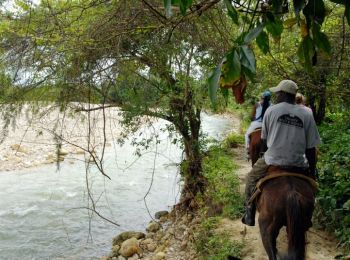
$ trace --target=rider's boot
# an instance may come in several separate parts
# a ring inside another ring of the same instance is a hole
[[[255,202],[254,202],[250,204],[246,204],[245,209],[246,207],[246,211],[243,217],[242,218],[242,223],[249,226],[255,226],[255,220],[256,206]]]

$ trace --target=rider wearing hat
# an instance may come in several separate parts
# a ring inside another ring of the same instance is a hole
[[[263,157],[258,160],[248,174],[246,182],[246,212],[242,220],[245,225],[255,226],[255,214],[256,206],[254,202],[248,206],[248,202],[255,188],[257,181],[264,176],[269,166],[277,166],[288,169],[288,168],[299,169],[303,172],[306,168],[314,177],[316,166],[316,147],[320,142],[319,134],[312,114],[302,107],[295,104],[295,98],[298,88],[296,83],[290,80],[282,80],[276,87],[270,88],[270,91],[276,94],[276,100],[277,104],[269,107],[265,113],[262,124],[262,132],[261,137],[266,151]]]

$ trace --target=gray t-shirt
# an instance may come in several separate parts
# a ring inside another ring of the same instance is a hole
[[[283,102],[269,107],[266,111],[263,119],[262,128],[262,139],[266,139],[268,149],[264,155],[265,160],[268,165],[285,166],[307,167],[305,160],[305,150],[311,148],[316,147],[320,142],[319,134],[312,114],[304,108],[300,106]]]

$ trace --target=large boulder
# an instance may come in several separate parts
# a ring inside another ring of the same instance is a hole
[[[119,235],[114,238],[113,239],[113,246],[117,245],[121,245],[125,240],[132,238],[141,239],[145,237],[145,234],[141,232],[131,231],[126,231],[119,234]]]
[[[137,239],[134,237],[131,238],[126,240],[121,244],[121,247],[119,251],[120,254],[125,257],[130,257],[135,254],[141,254],[142,252],[141,248],[139,247],[139,243]]]

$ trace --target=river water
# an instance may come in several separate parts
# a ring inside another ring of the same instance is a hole
[[[143,128],[136,136],[147,136],[156,131],[159,135],[160,144],[152,145],[140,158],[135,155],[135,147],[128,142],[121,147],[115,144],[107,148],[104,163],[106,172],[113,180],[106,179],[92,166],[87,174],[83,156],[68,157],[60,164],[59,171],[56,165],[49,165],[12,172],[0,172],[0,259],[57,259],[61,258],[78,259],[95,258],[108,254],[111,247],[112,238],[122,231],[129,230],[135,230],[144,231],[147,224],[151,219],[148,212],[153,216],[155,212],[162,210],[169,210],[179,199],[180,184],[177,164],[181,159],[181,149],[169,141],[167,133],[160,130],[164,128],[165,122],[159,121],[150,128]],[[210,137],[219,139],[228,132],[233,130],[232,121],[225,117],[202,114],[202,130]],[[120,225],[116,226],[94,215],[89,214],[87,207],[91,207],[88,198],[86,183],[86,179],[89,180],[90,189],[96,205],[96,210],[104,216]],[[152,186],[146,199],[148,210],[143,199],[152,182]]]

